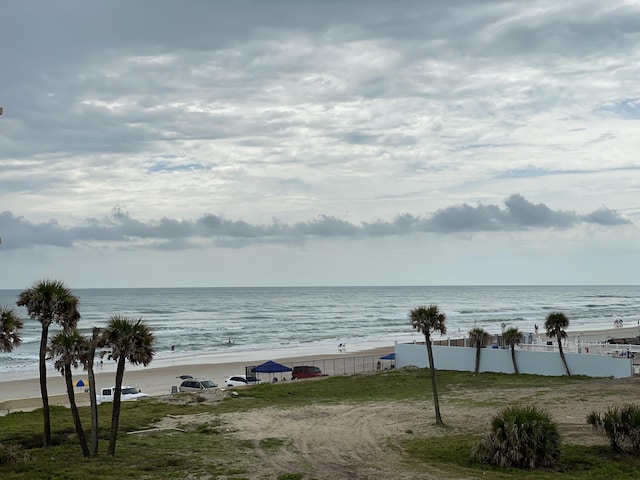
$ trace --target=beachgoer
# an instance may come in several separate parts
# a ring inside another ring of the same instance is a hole
[[[539,328],[537,324],[535,324],[534,331],[535,329],[535,334],[538,334],[539,330]]]
[[[380,371],[381,369],[381,363],[380,359],[377,363],[377,370]]]
[[[171,351],[175,351],[175,345],[172,345],[171,347]]]

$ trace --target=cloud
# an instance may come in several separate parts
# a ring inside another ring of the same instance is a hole
[[[168,250],[183,250],[213,244],[223,247],[239,248],[258,243],[301,243],[325,238],[367,238],[434,233],[439,234],[533,230],[554,228],[565,229],[584,223],[610,227],[629,225],[631,221],[614,210],[604,207],[584,215],[562,210],[553,210],[543,203],[533,204],[517,193],[504,200],[504,207],[497,205],[457,205],[438,210],[430,216],[422,217],[407,214],[399,215],[390,221],[364,222],[358,225],[334,216],[322,215],[307,221],[288,224],[274,219],[270,224],[255,225],[242,220],[230,220],[217,215],[205,214],[194,221],[173,219],[164,217],[156,221],[138,221],[120,208],[115,208],[108,218],[87,220],[86,225],[78,227],[65,227],[54,221],[36,224],[6,211],[0,214],[0,230],[3,238],[2,249],[23,249],[43,245],[66,247],[83,244],[102,243],[113,244],[127,248],[144,248]]]
[[[637,249],[636,229],[624,226],[640,224],[638,161],[640,6],[627,0],[560,2],[556,0],[365,1],[307,2],[242,0],[223,2],[149,0],[102,2],[32,0],[28,2],[4,2],[0,54],[3,59],[0,131],[0,247],[3,260],[24,257],[23,275],[31,275],[50,263],[83,270],[89,259],[125,258],[126,276],[135,275],[137,258],[194,259],[213,246],[222,247],[211,255],[238,259],[233,269],[254,268],[257,258],[273,260],[273,250],[283,251],[278,263],[297,265],[296,254],[338,252],[368,267],[399,252],[414,260],[434,255],[455,273],[461,248],[441,251],[452,244],[477,253],[486,239],[499,256],[507,251],[522,252],[528,242],[553,257],[559,246],[540,237],[581,238],[592,247],[605,243],[614,256]],[[336,261],[334,281],[342,281],[347,270],[367,270]],[[320,260],[305,271],[322,270],[328,262]],[[156,269],[149,269],[149,283],[157,281]],[[77,265],[61,259],[85,256]],[[195,271],[200,261],[185,262]]]

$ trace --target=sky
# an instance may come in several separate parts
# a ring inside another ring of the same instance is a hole
[[[95,2],[80,0],[2,2],[0,37],[0,289],[23,289],[44,278],[60,279],[72,288],[216,286],[640,284],[640,2],[612,0],[540,1],[441,0],[248,1],[152,0]]]

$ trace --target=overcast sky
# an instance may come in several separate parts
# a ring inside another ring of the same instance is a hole
[[[162,1],[27,0],[1,3],[0,14],[0,194],[0,288],[24,288],[41,278],[59,278],[72,287],[354,285],[640,284],[640,3],[627,1],[371,1]]]

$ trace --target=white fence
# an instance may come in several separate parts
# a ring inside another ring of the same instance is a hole
[[[566,352],[565,356],[571,375],[582,375],[594,377],[608,377],[621,378],[633,376],[634,371],[632,358],[623,357],[600,354]],[[553,376],[560,376],[566,374],[558,351],[552,348],[553,351],[532,351],[516,349],[516,361],[520,373]],[[445,346],[433,345],[433,351],[435,368],[441,370],[474,371],[476,349],[468,347]],[[490,348],[482,348],[479,371],[484,372],[514,373],[510,349]],[[396,357],[395,364],[397,368],[412,366],[424,368],[429,366],[427,351],[424,343],[413,344],[395,343],[395,349]]]
[[[357,355],[314,360],[309,360],[298,362],[283,362],[283,365],[292,368],[296,366],[306,365],[319,367],[323,374],[331,376],[374,372],[382,367],[387,368],[392,362],[380,360],[380,355]],[[265,373],[261,374],[255,374],[251,372],[255,365],[245,367],[245,373],[248,375],[255,375],[263,381],[272,381],[273,377],[280,378],[283,380],[287,380],[291,378],[291,373],[287,372],[272,374]]]

